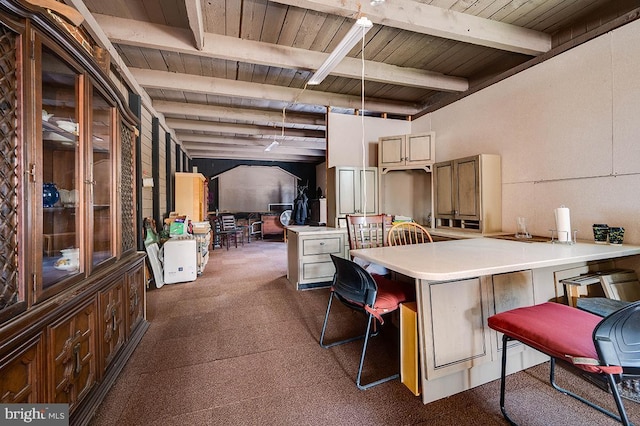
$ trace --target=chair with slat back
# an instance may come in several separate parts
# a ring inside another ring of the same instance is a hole
[[[414,222],[399,222],[392,226],[388,233],[387,241],[387,245],[391,246],[417,244],[433,242],[433,240],[429,232],[422,226]]]
[[[350,250],[366,248],[380,247],[385,245],[386,234],[385,230],[387,220],[385,214],[380,214],[376,215],[346,215]]]
[[[222,215],[220,218],[220,226],[221,234],[222,238],[226,243],[227,251],[229,248],[230,242],[232,239],[237,249],[238,244],[238,240],[240,240],[241,244],[244,245],[244,229],[237,226],[235,216],[231,215]]]

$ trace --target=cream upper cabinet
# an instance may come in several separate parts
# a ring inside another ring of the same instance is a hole
[[[449,228],[463,230],[478,231],[484,233],[501,231],[501,163],[500,156],[483,154],[475,156],[437,163],[434,167],[435,189],[435,212],[434,216],[436,228]]]
[[[339,227],[338,219],[343,218],[348,214],[378,214],[378,169],[375,167],[340,167],[329,168],[327,175],[327,198],[328,208],[327,226]]]
[[[426,168],[428,171],[435,160],[435,132],[429,132],[425,133],[382,137],[379,140],[378,151],[378,162],[381,173],[385,173],[389,169]]]

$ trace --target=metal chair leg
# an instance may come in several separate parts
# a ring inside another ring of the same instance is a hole
[[[324,342],[328,320],[334,296],[334,292],[331,292],[330,295],[319,343],[321,347],[328,348],[364,338],[363,348],[360,359],[356,382],[357,387],[362,390],[365,390],[382,383],[399,378],[399,373],[375,381],[364,385],[361,384],[361,379],[368,342],[370,337],[374,337],[371,333],[371,324],[375,319],[372,314],[368,314],[366,334],[326,344]]]
[[[556,384],[554,370],[555,372],[555,360],[552,356],[550,364],[550,382],[553,388],[564,394],[572,397],[578,400],[604,414],[622,423],[626,426],[630,424],[628,420],[623,406],[619,396],[615,382],[612,375],[607,375],[607,377],[610,382],[611,389],[619,411],[622,416],[617,415],[594,403]]]
[[[505,408],[505,389],[506,371],[507,349],[507,341],[513,340],[506,335],[504,333],[502,339],[503,343],[502,348],[501,371],[500,399],[500,408],[504,418],[512,426],[518,426],[508,415]]]
[[[331,292],[330,295],[324,321],[320,339],[320,343],[321,347],[325,348],[329,348],[335,346],[361,339],[365,337],[365,335],[362,335],[345,339],[327,344],[324,343],[324,339],[331,307],[334,296],[334,292]]]
[[[550,357],[550,371],[549,375],[550,383],[554,389],[564,394],[572,397],[608,416],[620,422],[625,426],[631,426],[620,396],[615,379],[613,375],[606,375],[620,415],[619,416],[566,389],[559,386],[555,381],[555,358]],[[505,382],[506,370],[507,348],[507,341],[514,340],[506,335],[503,335],[502,363],[500,397],[500,407],[504,418],[513,426],[518,426],[508,415],[505,408]]]
[[[399,378],[399,373],[377,380],[368,384],[362,385],[361,382],[361,378],[368,342],[370,337],[371,323],[376,319],[369,313],[368,318],[367,329],[365,335],[365,339],[363,344],[363,348],[360,360],[356,383],[357,387],[361,390],[365,390],[377,385],[384,383],[391,380]]]

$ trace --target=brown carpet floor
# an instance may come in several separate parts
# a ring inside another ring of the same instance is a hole
[[[354,384],[362,341],[323,350],[318,343],[328,296],[327,289],[296,291],[286,278],[286,244],[280,241],[254,241],[241,247],[212,251],[206,270],[195,282],[168,285],[147,291],[149,329],[92,421],[93,426],[116,425],[393,425],[505,425],[499,406],[499,380],[468,391],[425,405],[397,380],[363,391],[358,390]],[[548,363],[509,376],[507,384],[507,406],[513,418],[521,425],[615,425],[615,421],[552,389],[548,384]],[[364,380],[377,378],[387,369],[396,367],[397,334],[388,321],[381,334],[374,339],[365,366]],[[613,400],[609,395],[563,369],[558,370],[558,383],[570,389],[577,390],[615,411]],[[330,337],[338,337],[364,324],[359,317],[335,302],[336,314],[329,330]],[[640,424],[640,405],[625,400],[631,419]]]

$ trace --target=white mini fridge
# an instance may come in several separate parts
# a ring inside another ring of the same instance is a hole
[[[191,236],[186,236],[182,237],[172,237],[163,244],[163,258],[164,280],[165,284],[194,281],[197,276],[197,258],[196,239]]]

